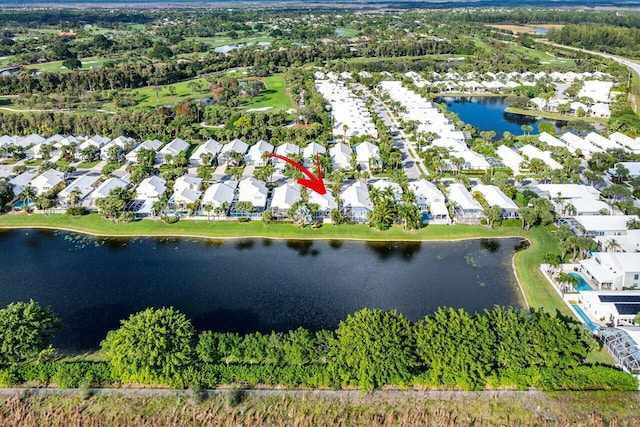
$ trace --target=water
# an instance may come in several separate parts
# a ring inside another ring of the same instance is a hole
[[[596,332],[599,328],[599,325],[596,324],[589,319],[589,318],[578,305],[572,305],[572,307],[582,321],[592,333]]]
[[[324,328],[335,329],[346,316],[364,307],[398,310],[415,321],[443,306],[461,307],[473,313],[497,305],[524,306],[511,266],[511,259],[521,239],[475,240],[459,242],[405,243],[377,243],[334,241],[278,241],[254,239],[221,242],[209,240],[136,238],[132,240],[114,239],[96,239],[68,233],[28,230],[0,231],[0,264],[4,273],[0,276],[0,306],[31,298],[43,305],[50,305],[63,319],[65,327],[56,338],[55,345],[69,352],[96,349],[108,330],[118,328],[120,320],[148,307],[174,306],[191,318],[198,330],[249,332],[284,331],[302,326],[314,330]]]
[[[578,286],[574,288],[578,291],[591,291],[593,290],[589,284],[585,281],[583,277],[578,274],[574,273],[569,273],[569,276],[578,278],[579,282]]]
[[[507,113],[503,110],[509,106],[505,103],[505,97],[496,97],[478,96],[474,97],[441,97],[433,99],[435,102],[446,103],[448,110],[458,114],[461,120],[477,128],[481,131],[488,131],[492,130],[496,132],[496,139],[500,139],[506,130],[515,135],[523,135],[522,125],[529,125],[533,127],[533,133],[539,133],[537,125],[544,121],[549,121],[554,124],[557,132],[560,132],[560,127],[566,125],[566,122],[561,121],[555,122],[551,120],[539,119],[535,117],[511,113]]]
[[[538,27],[534,27],[534,34],[539,35],[546,35],[549,33],[549,29],[548,28]]]

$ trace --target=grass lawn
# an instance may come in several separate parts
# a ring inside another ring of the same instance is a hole
[[[569,59],[565,59],[557,58],[545,52],[520,46],[513,46],[513,49],[518,52],[523,53],[529,56],[537,59],[543,64],[557,65],[560,66],[574,67],[576,66],[575,62]]]
[[[100,162],[98,159],[97,161],[89,162],[82,162],[77,165],[77,168],[80,169],[88,169],[92,168]]]
[[[257,37],[252,37],[232,39],[230,38],[206,37],[187,37],[186,40],[192,40],[198,42],[204,43],[213,48],[227,45],[231,45],[271,41],[274,39],[269,36],[261,36]]]
[[[259,109],[268,107],[272,107],[268,110],[287,110],[293,108],[291,100],[286,91],[286,84],[283,75],[278,73],[269,76],[262,79],[267,89],[263,91],[260,96],[256,97],[251,101],[244,105],[243,108],[248,109]]]
[[[9,56],[5,57],[1,57],[0,60],[0,68],[4,68],[8,66],[15,60],[15,56]]]
[[[154,108],[157,106],[172,104],[177,104],[187,99],[202,98],[209,96],[210,92],[207,88],[208,84],[205,78],[200,78],[180,82],[170,85],[145,87],[136,89],[132,91],[136,96],[138,103],[134,108]],[[202,90],[198,91],[190,87],[192,82],[201,85]],[[175,95],[171,94],[169,86],[175,87]],[[159,89],[158,93],[155,89]]]
[[[27,69],[37,69],[44,72],[69,72],[70,70],[62,66],[62,61],[52,61],[47,63],[39,64],[31,64],[24,67]],[[89,57],[85,58],[79,58],[82,63],[82,70],[88,70],[92,67],[96,67],[99,68],[103,66],[105,62],[109,61],[111,60],[106,58],[100,57]]]
[[[336,28],[336,32],[340,32],[340,36],[346,37],[348,38],[356,36],[360,34],[360,30],[344,27],[339,27],[341,28]]]
[[[565,115],[555,112],[536,110],[523,109],[512,107],[507,107],[504,112],[539,117],[555,120],[569,121],[582,120],[589,122],[601,123],[605,124],[609,121],[607,118],[593,117],[581,117],[575,116]]]

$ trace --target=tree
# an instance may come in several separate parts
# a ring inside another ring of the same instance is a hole
[[[36,197],[36,193],[34,188],[29,185],[27,185],[21,193],[20,192],[19,198],[22,203],[23,206],[27,212],[28,212],[30,208],[29,207],[31,201]]]
[[[62,326],[60,319],[50,307],[43,308],[31,299],[28,303],[20,302],[10,304],[5,308],[0,310],[0,367],[18,363],[35,357],[50,347],[52,339]]]
[[[159,43],[154,45],[147,55],[151,58],[160,59],[158,60],[164,61],[172,57],[174,52],[167,46],[163,44]]]
[[[104,218],[111,219],[113,223],[116,223],[124,211],[128,202],[131,198],[131,196],[127,190],[123,188],[113,188],[106,197],[96,200],[96,205]]]
[[[531,207],[523,207],[517,212],[522,220],[522,227],[524,230],[528,230],[537,222],[539,217],[535,209]]]
[[[411,325],[409,320],[401,314],[395,311],[370,310],[365,308],[351,315],[341,322],[336,332],[336,338],[331,344],[329,360],[329,370],[336,385],[358,385],[363,390],[369,390],[388,384],[405,384],[410,380],[412,371],[417,364],[414,352],[414,338],[411,332]]]
[[[6,178],[0,178],[0,212],[2,212],[7,204],[13,200],[15,196],[12,187],[9,182]]]
[[[156,309],[150,308],[136,314],[131,315],[128,320],[122,320],[120,329],[110,331],[102,342],[101,347],[115,375],[123,382],[146,383],[159,383],[179,387],[184,386],[183,373],[192,363],[194,354],[195,330],[190,321],[185,315],[171,307]]]
[[[63,66],[71,70],[75,70],[80,68],[83,66],[82,65],[81,61],[76,58],[67,58],[62,62],[62,66]]]
[[[498,221],[499,221],[502,215],[502,209],[501,207],[497,205],[493,205],[488,207],[484,209],[484,215],[486,216],[488,224],[491,228],[493,228],[493,224]]]

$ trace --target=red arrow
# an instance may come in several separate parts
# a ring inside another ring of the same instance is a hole
[[[294,167],[298,169],[310,179],[300,178],[297,181],[298,183],[322,195],[326,194],[326,189],[322,177],[321,167],[318,153],[316,155],[318,176],[313,175],[309,170],[300,164],[291,159],[281,155],[273,153],[267,153],[266,156],[269,157],[275,157],[287,162]]]

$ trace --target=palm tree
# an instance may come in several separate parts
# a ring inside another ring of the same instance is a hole
[[[206,203],[203,205],[203,209],[207,214],[207,222],[210,222],[210,216],[213,209],[213,205],[210,203]]]
[[[617,252],[622,249],[621,245],[618,241],[614,239],[611,239],[606,242],[605,248],[607,252]]]
[[[70,192],[69,197],[69,202],[71,206],[72,207],[76,207],[78,203],[80,200],[81,193],[82,193],[80,189],[76,187]]]
[[[36,193],[34,188],[29,185],[27,185],[24,189],[19,195],[19,199],[27,212],[29,213],[30,210],[29,207],[30,202],[36,197]]]

